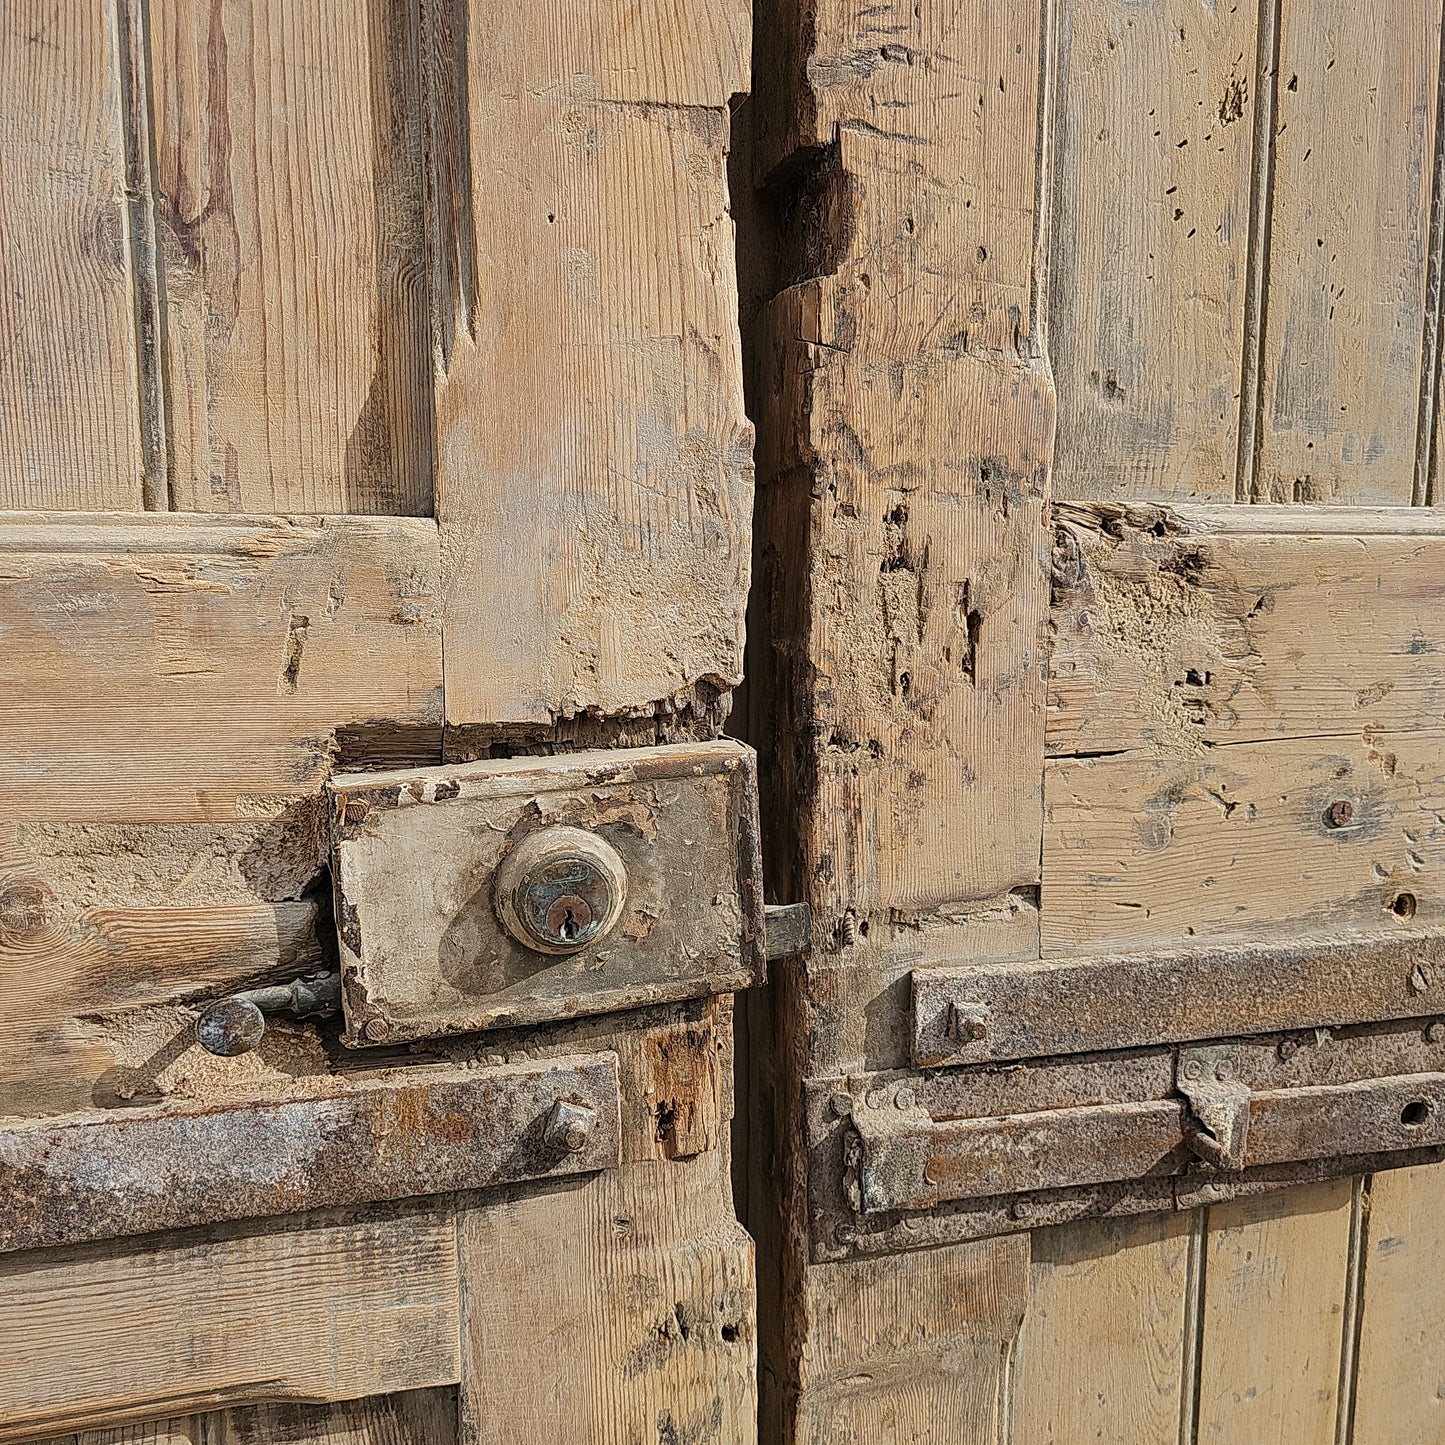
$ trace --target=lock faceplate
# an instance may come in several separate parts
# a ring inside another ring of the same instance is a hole
[[[347,1044],[372,1045],[577,1017],[745,988],[761,980],[765,965],[754,754],[740,743],[719,742],[488,761],[416,770],[336,776],[331,783],[332,865]]]

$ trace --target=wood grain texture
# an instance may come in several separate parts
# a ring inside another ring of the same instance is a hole
[[[1050,347],[1060,402],[1054,490],[1057,497],[1234,498],[1248,232],[1256,18],[1254,5],[1207,7],[1190,0],[1143,6],[1124,0],[1067,0],[1057,9],[1057,119],[1054,136],[1049,283]]]
[[[1210,1210],[1203,1299],[1197,1438],[1227,1445],[1335,1445],[1353,1194],[1353,1182],[1345,1179],[1216,1207]]]
[[[748,8],[738,2],[633,5],[611,0],[589,8],[585,25],[559,0],[519,8],[471,6],[470,21],[443,27],[430,102],[439,249],[438,512],[443,528],[448,722],[548,724],[583,712],[621,713],[731,688],[741,677],[742,615],[750,567],[751,429],[743,414],[733,244],[725,174],[728,96],[745,87]]]
[[[0,507],[95,511],[142,507],[140,421],[126,204],[127,176],[117,38],[110,6],[69,4],[66,0],[20,0],[0,12],[0,325]]]
[[[1441,883],[1445,862],[1445,736],[1439,731],[1233,745],[1197,758],[1152,757],[1136,753],[1090,759],[1053,759],[1047,768],[1042,935],[1045,958],[1075,952],[1185,945],[1190,941],[1237,942],[1384,931],[1408,938],[1414,929],[1445,920]],[[1352,803],[1349,826],[1332,827],[1326,814],[1337,800]]]
[[[414,7],[301,0],[154,0],[149,6],[155,157],[169,393],[171,489],[175,508],[201,511],[428,514],[432,511],[432,369],[423,226],[419,36]]]
[[[1441,15],[1431,0],[1400,0],[1384,24],[1378,13],[1345,0],[1282,0],[1280,19],[1273,168],[1261,361],[1260,424],[1252,494],[1257,501],[1409,504],[1413,495],[1427,296],[1427,257],[1437,109]]]
[[[1438,1346],[1445,1323],[1445,1300],[1439,1287],[1440,1260],[1445,1256],[1445,1196],[1441,1189],[1445,1165],[1379,1173],[1371,1180],[1362,1314],[1356,1359],[1352,1445],[1434,1445],[1445,1431],[1445,1367]]]
[[[330,1404],[272,1403],[75,1434],[51,1441],[47,1445],[452,1445],[456,1431],[456,1391],[436,1388]]]
[[[1054,432],[1053,390],[1040,329],[1036,232],[1045,116],[1042,7],[828,0],[815,6],[765,5],[763,22],[777,66],[759,100],[757,165],[780,217],[781,291],[760,312],[755,387],[762,494],[754,740],[767,760],[761,789],[773,896],[812,904],[815,946],[810,959],[776,969],[777,993],[754,1039],[773,1058],[758,1081],[759,1110],[777,1113],[757,1130],[749,1220],[778,1258],[765,1279],[763,1436],[796,1445],[869,1440],[993,1441],[1004,1424],[1006,1364],[1027,1294],[1027,1243],[1018,1239],[840,1264],[812,1264],[803,1200],[808,1175],[796,1105],[803,1083],[843,1059],[902,1060],[906,960],[962,939],[974,921],[1008,949],[1032,945],[1032,892],[1038,881],[1046,588],[1044,505]]]
[[[515,1440],[589,1441],[597,1445],[630,1445],[637,1440],[746,1442],[756,1438],[756,1348],[752,1244],[732,1214],[725,1150],[714,1150],[689,1161],[633,1163],[568,1189],[478,1200],[459,1215],[458,1232],[462,1277],[462,1338],[461,1441],[468,1445]]]
[[[813,1266],[808,1293],[796,1305],[807,1314],[795,1438],[799,1445],[845,1445],[849,1442],[947,1440],[950,1445],[985,1445],[1000,1438],[1005,1412],[1004,1362],[1018,1334],[1025,1307],[1028,1273],[1028,1236],[1020,1236],[846,1263]]]
[[[1093,508],[1057,505],[1047,748],[1052,753],[1099,753],[1136,748],[1195,757],[1218,745],[1284,738],[1432,727],[1445,712],[1445,526],[1402,525],[1397,535],[1379,530],[1380,514],[1335,508],[1328,534],[1311,530],[1315,509],[1249,507],[1241,524],[1223,525],[1216,511]],[[1268,531],[1272,512],[1294,520],[1291,531]],[[1413,523],[1412,512],[1396,508],[1384,513]],[[1261,531],[1246,530],[1257,517]]]
[[[457,1257],[453,1222],[444,1211],[352,1219],[303,1227],[281,1224],[162,1238],[148,1247],[102,1247],[14,1256],[0,1263],[0,1354],[8,1361],[5,1390],[0,1396],[0,1441],[24,1441],[69,1430],[92,1429],[260,1400],[331,1400],[447,1384],[457,1381]],[[284,1326],[276,1314],[276,1301],[285,1301]]]
[[[431,523],[405,520],[139,517],[70,524],[52,514],[21,514],[0,522],[0,627],[12,656],[25,659],[0,700],[0,805],[8,818],[175,821],[235,818],[317,791],[345,739],[411,733],[410,751],[435,757],[439,748],[441,659],[437,618],[437,536]]]
[[[1012,1445],[1076,1445],[1087,1440],[1126,1441],[1131,1445],[1177,1445],[1184,1397],[1192,1220],[1188,1215],[1155,1214],[1114,1221],[1089,1222],[1033,1232],[1030,1293],[1015,1365]]]

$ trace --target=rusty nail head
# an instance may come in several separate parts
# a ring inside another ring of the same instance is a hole
[[[838,1091],[831,1096],[830,1103],[834,1114],[841,1118],[850,1117],[853,1111],[853,1100],[851,1095],[843,1091]]]
[[[224,1057],[234,1057],[251,1051],[259,1045],[265,1033],[266,1021],[261,1009],[249,1000],[231,996],[213,1003],[203,1012],[196,1025],[197,1040],[208,1053]]]
[[[1033,1212],[1032,1206],[1028,1201],[1021,1199],[1016,1199],[1009,1204],[1009,1214],[1013,1220],[1022,1220],[1028,1218]]]
[[[1427,1041],[1433,1044],[1437,1044],[1445,1040],[1445,1023],[1435,1021],[1428,1026],[1425,1036]]]
[[[841,1224],[835,1229],[834,1234],[835,1241],[841,1245],[849,1245],[855,1242],[858,1236],[857,1230],[854,1226],[847,1224]]]
[[[907,1110],[914,1107],[916,1100],[914,1092],[907,1088],[901,1088],[896,1095],[895,1102],[897,1108],[901,1110]]]
[[[881,1109],[888,1103],[888,1093],[882,1088],[869,1091],[866,1097],[867,1106],[872,1109]]]
[[[1186,1078],[1193,1080],[1199,1079],[1202,1075],[1202,1068],[1200,1064],[1197,1060],[1187,1061],[1184,1067],[1184,1074]]]
[[[370,1043],[381,1043],[386,1041],[390,1034],[390,1027],[386,1019],[379,1015],[373,1015],[365,1020],[361,1027],[362,1037]]]
[[[1231,1067],[1227,1061],[1221,1061],[1216,1065],[1215,1075],[1217,1080],[1222,1082],[1230,1079],[1232,1075]]]
[[[1277,1055],[1281,1062],[1288,1062],[1298,1050],[1300,1046],[1298,1041],[1292,1038],[1286,1038],[1280,1042],[1277,1048]]]
[[[1326,812],[1326,823],[1331,828],[1341,828],[1349,824],[1353,816],[1353,804],[1347,800],[1337,800],[1330,805]]]
[[[568,1100],[557,1100],[548,1115],[544,1127],[544,1142],[553,1150],[560,1153],[579,1153],[587,1147],[596,1118],[596,1112],[591,1107]]]

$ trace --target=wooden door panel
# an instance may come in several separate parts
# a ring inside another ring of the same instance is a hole
[[[419,8],[287,0],[163,0],[150,5],[140,64],[151,84],[148,139],[155,159],[148,198],[156,213],[155,267],[164,309],[158,361],[166,379],[163,417],[172,505],[177,511],[432,514],[432,352],[423,215],[422,76]]]
[[[70,1250],[14,1254],[0,1259],[0,1337],[9,1366],[0,1414],[0,1439],[11,1442],[266,1399],[331,1400],[452,1383],[459,1378],[456,1232],[449,1212],[404,1210],[371,1217],[318,1218],[309,1224],[272,1222]]]
[[[6,6],[0,18],[0,141],[6,156],[0,179],[0,436],[0,501],[6,508],[47,508],[89,511],[142,506],[140,414],[127,235],[127,111],[111,13],[102,6],[72,6],[60,0],[28,0]]]
[[[262,1225],[10,1255],[0,1273],[0,1327],[24,1332],[20,1380],[0,1385],[0,1438],[429,1443],[544,1425],[593,1440],[751,1438],[756,1414],[753,1257],[730,1204],[731,1014],[726,996],[359,1055],[316,1026],[273,1020],[253,1054],[218,1059],[196,1044],[196,1016],[210,999],[335,962],[322,789],[334,770],[434,764],[451,757],[714,738],[741,676],[742,620],[751,557],[751,430],[744,413],[726,163],[730,101],[747,88],[747,4],[519,4],[438,0],[411,7],[127,0],[82,23],[60,6],[27,5],[6,19],[0,135],[16,158],[0,179],[7,284],[0,304],[1,446],[0,629],[21,662],[0,714],[1,1113],[33,1120],[132,1119],[353,1093],[371,1081],[434,1084],[443,1065],[470,1077],[581,1050],[622,1060],[622,1163],[581,1188],[541,1186]]]

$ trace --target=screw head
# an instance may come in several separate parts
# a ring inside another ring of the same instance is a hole
[[[545,1120],[543,1133],[544,1143],[557,1153],[580,1153],[587,1147],[596,1118],[596,1112],[591,1107],[568,1100],[557,1100]]]
[[[1192,1080],[1196,1080],[1202,1077],[1202,1068],[1200,1064],[1197,1060],[1191,1060],[1186,1063],[1183,1071],[1186,1078]]]
[[[908,1110],[913,1108],[916,1102],[915,1093],[909,1088],[900,1088],[895,1098],[895,1106],[901,1110]]]
[[[367,1041],[373,1043],[384,1043],[390,1036],[390,1027],[386,1019],[379,1015],[372,1015],[361,1025],[361,1035]]]
[[[848,1118],[852,1115],[854,1102],[851,1095],[843,1091],[838,1091],[831,1096],[830,1103],[833,1113],[840,1118]]]
[[[869,1091],[866,1096],[866,1104],[871,1109],[882,1109],[888,1102],[888,1093],[880,1088]]]
[[[1445,1040],[1445,1023],[1437,1021],[1427,1027],[1425,1035],[1427,1042],[1437,1044]]]
[[[214,1002],[203,1012],[196,1025],[197,1040],[206,1051],[216,1056],[233,1057],[252,1051],[260,1044],[265,1032],[265,1016],[256,1004],[246,999],[231,997]]]
[[[604,838],[580,828],[557,826],[526,835],[501,861],[494,880],[494,904],[502,923],[517,941],[535,951],[558,954],[575,953],[599,941],[620,918],[627,891],[627,874],[622,858]]]
[[[1325,820],[1328,827],[1335,829],[1347,826],[1353,818],[1353,804],[1347,800],[1338,800],[1331,803],[1326,811]]]
[[[1287,1038],[1280,1042],[1277,1048],[1277,1056],[1281,1062],[1287,1062],[1297,1053],[1300,1046],[1298,1040]]]

